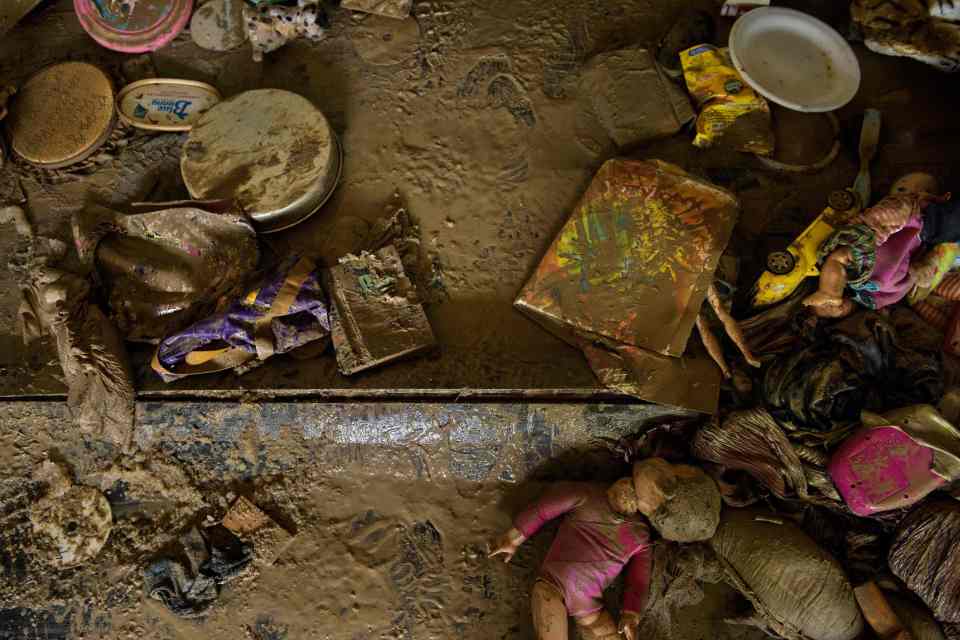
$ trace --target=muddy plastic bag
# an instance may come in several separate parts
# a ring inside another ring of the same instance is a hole
[[[742,151],[763,155],[771,155],[774,150],[774,137],[769,106],[765,100],[744,82],[732,63],[728,50],[708,45],[698,45],[680,53],[684,77],[688,90],[700,109],[696,122],[696,136],[692,144],[698,147],[726,146]]]
[[[325,295],[320,283],[320,269],[308,258],[293,256],[229,306],[226,311],[216,314],[163,339],[159,344],[151,366],[167,382],[186,376],[227,370],[249,365],[254,360],[263,361],[275,354],[288,352],[317,340],[326,340],[330,337],[331,322]]]
[[[718,529],[710,544],[724,568],[728,580],[752,602],[759,615],[774,633],[790,640],[854,640],[863,630],[863,620],[851,586],[840,564],[791,521],[771,513],[747,509],[725,509]]]
[[[220,298],[235,296],[257,266],[259,251],[255,232],[244,216],[234,212],[230,201],[180,202],[134,205],[135,213],[127,215],[101,207],[90,207],[73,218],[74,238],[80,259],[93,268],[106,295],[110,317],[127,340],[155,342],[213,312]]]
[[[945,499],[926,502],[910,512],[898,527],[888,555],[888,563],[891,571],[925,602],[939,620],[946,622],[960,622],[960,503]]]

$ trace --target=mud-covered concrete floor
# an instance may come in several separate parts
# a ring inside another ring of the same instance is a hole
[[[167,387],[147,368],[147,352],[139,352],[137,388],[141,390],[230,389],[394,390],[439,389],[595,390],[596,382],[581,356],[511,308],[511,302],[599,165],[616,151],[595,145],[596,132],[578,120],[578,75],[583,62],[596,53],[636,43],[652,45],[684,7],[712,3],[671,0],[503,0],[495,3],[464,0],[415,0],[413,12],[420,26],[419,42],[398,65],[374,67],[358,56],[354,37],[364,29],[345,10],[332,8],[330,36],[320,44],[294,43],[253,63],[246,47],[223,55],[200,50],[186,33],[150,57],[160,75],[202,80],[215,85],[227,96],[255,87],[287,88],[309,97],[329,116],[347,154],[341,185],[330,202],[308,222],[268,240],[280,254],[301,250],[334,259],[342,240],[379,215],[394,190],[399,190],[422,225],[422,242],[440,271],[442,288],[427,311],[441,345],[434,355],[347,378],[338,373],[332,356],[302,362],[283,356],[241,378],[230,375],[194,377]],[[960,88],[939,72],[914,62],[881,57],[858,47],[865,80],[858,98],[839,113],[845,145],[840,157],[827,171],[809,177],[770,173],[748,155],[693,149],[686,133],[627,153],[670,160],[738,191],[744,210],[732,244],[744,260],[745,287],[769,245],[782,243],[820,211],[828,191],[853,183],[860,115],[867,106],[884,111],[884,135],[874,174],[878,193],[901,171],[920,167],[936,169],[950,185],[959,176],[947,163],[960,141],[960,128],[953,114]],[[111,204],[186,197],[177,168],[183,136],[141,134],[93,174],[66,181],[18,175],[30,214],[41,232],[66,237],[70,215],[91,199]],[[17,82],[44,65],[69,58],[99,62],[120,76],[126,56],[100,48],[80,29],[69,0],[58,0],[23,22],[0,42],[0,82]],[[25,351],[15,330],[16,288],[8,269],[0,286],[0,395],[59,393],[63,391],[51,350]],[[818,159],[830,145],[830,127],[822,117],[775,110],[781,159]],[[512,81],[509,101],[488,91],[484,63],[495,56]],[[845,3],[805,2],[803,6],[846,30]],[[0,257],[13,259],[15,236],[11,225],[0,236]],[[465,90],[469,80],[484,85],[479,91]],[[730,24],[721,22],[721,39]]]
[[[653,409],[637,406],[489,404],[481,405],[254,403],[151,403],[138,405],[137,441],[143,452],[105,471],[99,448],[78,442],[60,402],[19,401],[0,404],[0,638],[330,639],[530,638],[527,591],[551,533],[546,531],[509,567],[483,559],[482,546],[546,480],[567,476],[611,480],[622,470],[607,457],[586,455],[598,438],[636,431]],[[280,356],[244,377],[196,377],[171,386],[176,391],[256,389],[378,394],[427,390],[596,391],[596,383],[580,355],[511,309],[511,301],[598,167],[610,155],[577,120],[579,68],[596,53],[635,43],[653,43],[683,9],[697,3],[684,0],[414,0],[421,35],[416,50],[398,65],[379,67],[363,62],[351,37],[360,28],[345,10],[332,9],[330,38],[316,45],[295,43],[253,64],[246,49],[219,55],[197,49],[186,34],[150,57],[160,75],[211,81],[227,96],[257,86],[289,89],[310,97],[330,118],[346,152],[343,181],[330,203],[307,223],[269,239],[277,252],[306,251],[336,258],[337,241],[376,217],[396,189],[422,224],[422,240],[442,272],[443,294],[427,309],[441,346],[435,354],[348,379],[338,374],[332,356],[301,362]],[[783,244],[819,211],[829,190],[853,183],[860,114],[868,106],[884,111],[884,134],[874,173],[877,194],[906,169],[933,169],[950,185],[960,183],[955,158],[960,132],[955,116],[960,87],[948,77],[911,61],[882,58],[858,48],[865,80],[859,97],[839,113],[844,148],[834,166],[812,177],[774,174],[746,155],[695,150],[685,135],[629,151],[630,156],[665,158],[737,191],[744,208],[732,245],[742,258],[745,287],[766,251]],[[204,623],[179,621],[139,591],[138,571],[190,523],[224,513],[230,493],[249,495],[298,533],[296,543],[276,565],[224,591],[220,608]],[[47,454],[71,464],[80,478],[121,480],[125,489],[110,493],[118,525],[97,563],[52,574],[33,560],[23,518],[34,487],[27,479]],[[143,134],[90,175],[67,179],[6,173],[0,185],[23,187],[30,215],[41,233],[67,238],[70,215],[92,199],[111,204],[184,197],[177,166],[184,136]],[[98,62],[120,76],[125,57],[100,48],[79,28],[69,0],[58,0],[28,19],[0,41],[0,83],[17,82],[44,65],[69,58]],[[10,268],[0,272],[0,395],[17,396],[63,393],[52,349],[24,350],[16,326],[17,291]],[[728,589],[709,587],[706,604],[679,613],[672,638],[760,637],[719,621],[737,604]],[[822,118],[775,111],[783,159],[814,160],[830,146],[829,127]],[[486,92],[465,96],[464,82],[492,56],[499,56],[516,86],[506,106]],[[801,3],[845,31],[844,3]],[[153,396],[166,387],[148,369],[141,351],[136,388]],[[1,226],[0,257],[16,260],[13,226]]]
[[[139,404],[136,439],[141,452],[109,467],[100,459],[104,452],[62,428],[67,418],[64,405],[47,401],[0,404],[0,505],[0,638],[7,640],[124,640],[128,638],[231,640],[244,637],[258,640],[521,639],[532,637],[527,594],[554,531],[551,526],[526,544],[510,566],[485,557],[485,544],[508,525],[513,514],[556,478],[612,481],[629,470],[596,440],[633,434],[665,411],[652,406],[553,404],[266,403],[168,402]],[[220,518],[233,495],[247,495],[297,536],[275,564],[227,586],[213,612],[205,620],[181,620],[143,594],[139,576],[146,563],[169,550],[186,526]],[[96,560],[62,572],[46,569],[41,551],[33,546],[25,511],[36,488],[28,475],[47,456],[70,463],[81,482],[105,488],[116,520],[109,541]],[[742,605],[735,593],[721,585],[707,585],[704,603],[676,612],[673,624],[648,639],[762,638],[762,633],[722,622]],[[616,611],[616,592],[608,595]]]

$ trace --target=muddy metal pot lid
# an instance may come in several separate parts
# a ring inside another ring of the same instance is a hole
[[[106,141],[112,129],[114,120],[114,91],[112,81],[104,71],[91,64],[78,62],[67,62],[46,67],[29,78],[11,100],[8,117],[5,121],[12,151],[30,163],[47,168],[59,168],[81,161],[90,155]]]
[[[330,196],[338,181],[341,164],[341,151],[336,137],[323,113],[304,97],[283,90],[263,89],[245,92],[214,106],[200,117],[190,133],[181,157],[181,170],[185,185],[194,198],[235,198],[250,216],[259,232],[268,233],[287,228],[301,222],[318,210]]]
[[[128,53],[141,53],[155,50],[169,43],[180,33],[191,17],[193,0],[74,0],[75,11],[82,26],[94,40],[106,48]]]

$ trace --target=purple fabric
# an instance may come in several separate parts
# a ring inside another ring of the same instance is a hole
[[[628,565],[623,610],[642,612],[647,598],[650,576],[650,554],[649,531],[642,516],[631,517],[618,515],[610,506],[606,494],[607,486],[589,483],[557,483],[548,490],[543,497],[516,517],[514,524],[528,539],[550,520],[566,514],[539,574],[560,589],[570,616],[581,617],[603,609],[602,593]]]
[[[183,362],[189,352],[199,349],[223,347],[228,345],[241,348],[251,353],[256,353],[254,330],[256,321],[267,313],[290,271],[300,258],[295,256],[285,261],[275,272],[267,276],[244,296],[230,304],[226,311],[209,317],[161,341],[158,351],[158,359],[165,368],[172,371]],[[331,323],[323,289],[320,283],[320,267],[316,267],[309,275],[301,286],[294,301],[286,311],[271,320],[271,328],[274,340],[274,353],[283,353],[329,335]],[[247,302],[254,291],[256,296],[252,303]]]
[[[918,251],[921,245],[920,233],[924,224],[920,215],[916,214],[911,217],[903,228],[889,236],[885,242],[877,246],[875,266],[870,279],[872,285],[876,286],[876,290],[870,292],[877,309],[899,302],[909,291],[913,285],[909,272],[909,268],[912,256]]]

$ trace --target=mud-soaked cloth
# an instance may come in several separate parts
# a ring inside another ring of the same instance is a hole
[[[700,603],[704,597],[703,583],[715,584],[723,581],[723,571],[712,549],[706,544],[692,543],[678,544],[660,539],[653,546],[649,601],[640,621],[639,638],[657,640],[675,637],[675,621],[680,610]]]
[[[73,222],[74,237],[80,258],[94,268],[107,300],[110,316],[127,340],[154,342],[215,311],[219,298],[236,296],[256,267],[260,254],[255,232],[244,216],[231,210],[231,203],[224,201],[186,202],[137,205],[138,213],[127,215],[100,207],[91,207],[75,216]]]
[[[732,412],[721,421],[715,420],[702,427],[695,435],[691,451],[695,457],[721,465],[728,469],[743,470],[780,498],[795,497],[808,498],[807,482],[802,461],[781,428],[770,414],[764,408]]]
[[[725,509],[718,529],[710,544],[723,566],[728,581],[749,599],[763,623],[777,636],[791,640],[852,640],[861,634],[863,621],[852,587],[839,563],[790,520],[772,513],[750,509]]]
[[[162,558],[144,568],[144,589],[149,596],[164,603],[171,612],[183,618],[193,618],[205,615],[217,600],[222,585],[243,573],[254,557],[252,546],[244,543],[222,526],[206,529],[203,534],[195,527],[180,538],[183,558]]]
[[[293,256],[240,297],[232,302],[226,310],[204,319],[161,340],[151,366],[167,382],[186,376],[226,370],[249,365],[254,360],[263,361],[275,354],[286,353],[312,342],[330,339],[331,322],[325,295],[320,283],[321,270],[310,258]]]
[[[938,352],[921,351],[904,344],[890,320],[876,312],[862,310],[837,323],[826,325],[818,324],[816,331],[804,337],[794,349],[779,355],[765,372],[761,391],[769,409],[781,419],[806,428],[828,431],[839,425],[856,421],[863,409],[879,411],[916,404],[937,403],[943,391],[941,356]]]
[[[713,275],[737,217],[738,203],[733,195],[666,162],[612,159],[603,165],[515,301],[515,306],[552,332],[579,348],[584,342],[602,346],[622,358],[622,345],[669,357],[623,368],[625,378],[618,387],[627,391],[632,378],[637,396],[660,403],[668,392],[673,403],[703,411],[711,411],[716,408],[719,370],[706,368],[706,378],[690,381],[691,395],[677,400],[673,388],[691,378],[689,363],[680,360]],[[654,371],[659,382],[649,387],[649,378],[635,378],[639,371]]]
[[[83,433],[111,443],[121,450],[128,450],[132,444],[134,424],[134,391],[131,372],[124,343],[110,319],[90,299],[91,292],[88,280],[48,265],[49,261],[63,255],[66,248],[62,243],[39,237],[35,242],[35,250],[43,254],[42,245],[56,246],[53,255],[34,255],[27,280],[21,286],[22,301],[19,316],[24,341],[28,345],[44,334],[50,335],[56,343],[57,354],[68,390],[67,405],[73,419]]]
[[[642,516],[622,516],[613,511],[609,504],[606,485],[587,483],[559,483],[549,488],[543,497],[516,517],[513,525],[529,539],[549,521],[565,515],[540,571],[540,577],[559,588],[570,616],[582,617],[603,609],[602,595],[626,566],[627,570],[623,610],[643,613],[649,591],[651,552],[649,530]]]
[[[896,576],[905,582],[910,590],[920,597],[941,622],[960,622],[960,503],[954,500],[940,499],[925,502],[913,509],[899,525],[888,555],[889,567]]]

